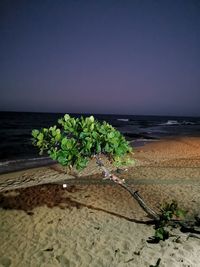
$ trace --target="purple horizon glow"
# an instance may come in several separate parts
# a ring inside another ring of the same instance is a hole
[[[200,116],[200,17],[200,2],[195,0],[143,1],[66,1],[62,0],[56,1],[23,0],[19,1],[0,1],[0,88],[1,92],[0,103],[0,110],[5,110],[44,112],[106,113],[118,114],[175,115]]]

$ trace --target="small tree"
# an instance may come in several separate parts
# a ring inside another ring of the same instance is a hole
[[[139,204],[147,213],[151,217],[155,220],[159,220],[159,216],[146,204],[137,191],[131,189],[126,182],[115,175],[110,173],[105,167],[100,157],[101,153],[107,156],[114,165],[118,166],[131,163],[132,161],[129,156],[132,150],[129,144],[121,134],[120,132],[106,122],[100,123],[92,116],[84,118],[72,118],[67,113],[64,117],[58,120],[58,126],[53,126],[48,129],[44,128],[40,130],[32,130],[33,144],[40,149],[40,154],[47,152],[52,159],[58,161],[62,166],[75,167],[78,171],[86,167],[91,157],[95,157],[97,165],[101,168],[104,174],[104,179],[109,179],[116,183],[125,189],[137,200]]]

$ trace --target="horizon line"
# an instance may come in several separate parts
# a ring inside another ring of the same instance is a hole
[[[200,115],[162,115],[164,114],[160,115],[150,114],[151,115],[141,114],[126,114],[108,113],[100,113],[84,112],[78,113],[80,112],[56,112],[38,111],[25,111],[7,110],[0,110],[0,112],[21,113],[36,113],[53,114],[69,114],[86,115],[101,115],[118,116],[141,116],[158,117],[198,117],[196,118],[200,117]]]

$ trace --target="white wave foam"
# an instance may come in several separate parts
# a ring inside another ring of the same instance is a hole
[[[120,118],[116,120],[121,121],[128,122],[130,120],[125,118],[123,119],[122,117],[120,120]]]
[[[178,122],[177,120],[168,120],[167,122],[159,124],[160,125],[164,125],[162,126],[167,125],[195,125],[195,123],[190,121],[184,121],[186,120]]]
[[[193,122],[187,121],[183,121],[182,124],[185,125],[195,125],[195,123]]]
[[[179,125],[180,123],[176,120],[169,120],[165,123],[161,123],[160,125]]]

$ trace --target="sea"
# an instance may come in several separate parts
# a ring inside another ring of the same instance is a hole
[[[20,112],[0,112],[0,173],[5,173],[45,165],[52,164],[53,162],[47,155],[39,156],[38,151],[32,144],[32,138],[31,133],[33,129],[40,129],[44,127],[49,127],[56,124],[58,119],[65,115],[62,113],[42,113]],[[200,137],[200,117],[188,117],[166,116],[151,116],[129,115],[121,115],[97,114],[93,116],[100,121],[105,121],[109,123],[123,134],[133,147],[141,146],[149,142],[154,142],[164,138],[168,138],[186,136],[190,137],[195,136]],[[89,116],[92,114],[69,114],[74,117]]]

